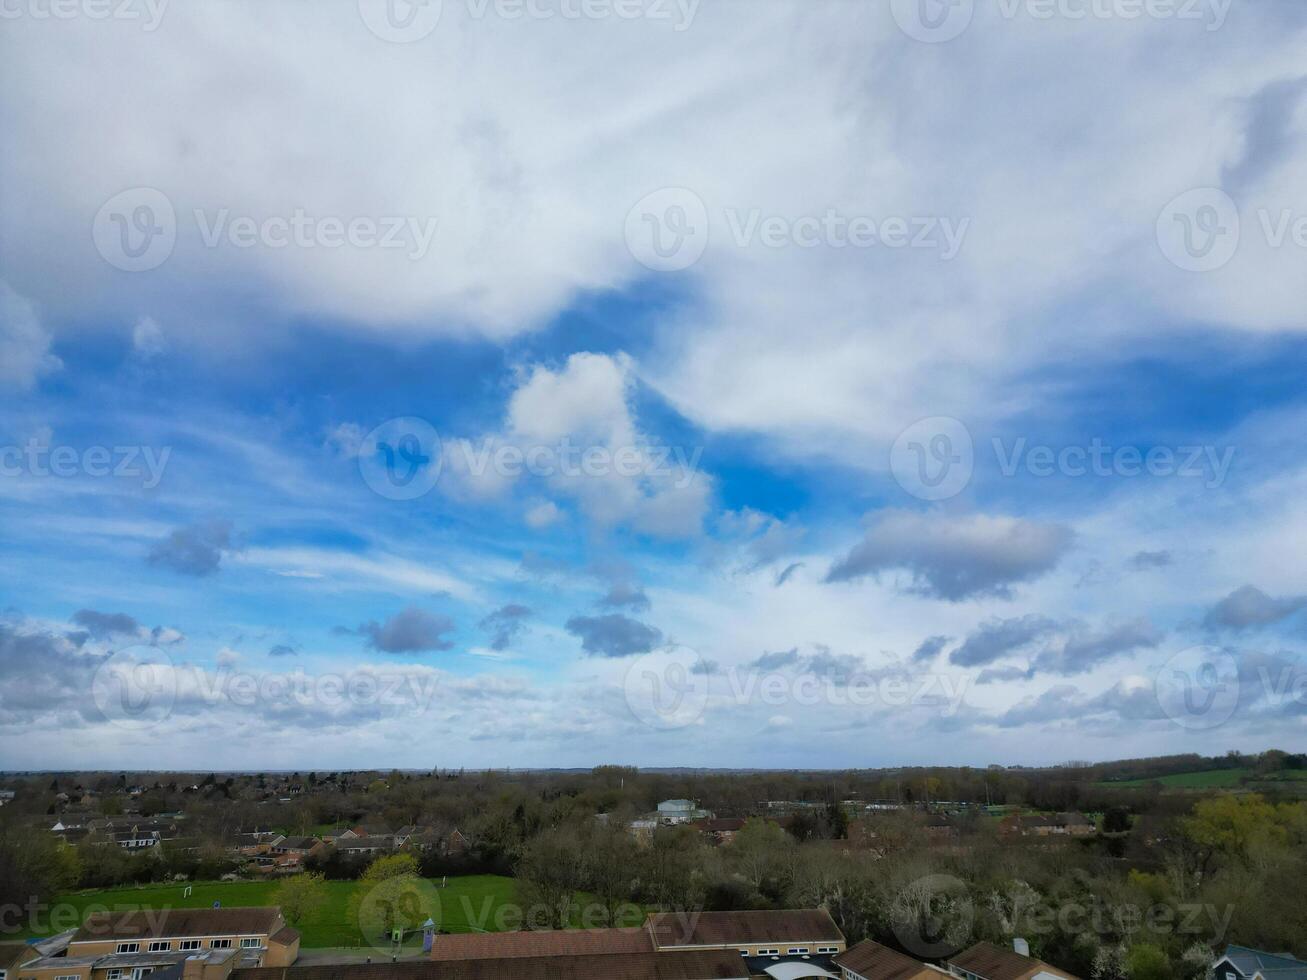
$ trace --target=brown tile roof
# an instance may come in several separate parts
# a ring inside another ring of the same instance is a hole
[[[288,925],[283,927],[269,937],[269,941],[281,945],[289,945],[300,940],[301,935],[297,930]]]
[[[10,967],[15,967],[28,960],[38,958],[41,954],[32,946],[23,942],[2,942],[0,946],[0,971]]]
[[[665,953],[639,953],[627,955],[544,956],[443,962],[410,962],[387,964],[343,964],[306,967],[239,969],[231,973],[230,980],[748,980],[749,973],[739,954],[727,950]]]
[[[989,980],[1028,980],[1036,974],[1044,972],[1070,980],[1079,980],[1074,975],[1037,959],[1021,955],[1012,950],[1003,948],[987,942],[980,942],[949,959],[949,965]]]
[[[828,913],[820,908],[807,910],[682,913],[660,913],[651,916],[648,925],[652,931],[658,948],[729,946],[794,942],[843,942],[844,937]]]
[[[835,964],[868,980],[909,980],[924,974],[936,976],[943,980],[944,975],[932,970],[923,963],[871,940],[866,940],[854,946],[834,958]]]
[[[72,939],[73,943],[108,939],[121,940],[158,937],[187,937],[266,934],[278,927],[279,910],[274,907],[234,907],[227,908],[152,910],[96,913],[87,917],[82,927]]]
[[[433,961],[458,961],[480,959],[555,956],[633,954],[653,952],[653,941],[644,927],[613,929],[517,931],[513,932],[439,935],[434,939],[431,957]]]

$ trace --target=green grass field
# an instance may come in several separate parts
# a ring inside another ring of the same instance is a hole
[[[1260,777],[1254,770],[1246,768],[1230,768],[1168,775],[1154,779],[1138,779],[1104,782],[1099,785],[1122,787],[1143,787],[1155,782],[1167,788],[1186,789],[1206,789],[1237,788],[1247,783],[1249,788],[1255,788],[1260,783],[1283,782],[1296,782],[1307,780],[1307,770],[1286,770]]]
[[[225,907],[273,905],[277,881],[256,881],[252,882],[194,882],[191,894],[183,898],[185,883],[78,892],[59,897],[54,904],[74,907],[79,923],[89,911],[210,907],[217,901]],[[439,888],[439,880],[432,881],[430,890],[424,889],[424,908],[429,901],[439,913],[433,916],[443,932],[497,931],[517,925],[511,914],[517,903],[516,882],[511,878],[487,875],[450,878],[447,887]],[[363,934],[350,912],[350,897],[359,885],[352,881],[327,881],[328,899],[318,911],[298,924],[303,947],[346,947],[364,944]],[[42,935],[52,933],[71,924],[57,921],[52,924],[40,923]]]

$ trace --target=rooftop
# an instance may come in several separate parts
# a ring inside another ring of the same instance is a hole
[[[829,914],[823,909],[804,910],[684,913],[660,913],[651,916],[648,923],[658,949],[798,942],[843,942],[843,935]]]

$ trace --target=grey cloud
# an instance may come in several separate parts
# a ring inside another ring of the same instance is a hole
[[[1147,619],[1141,618],[1098,633],[1086,631],[1082,628],[1075,629],[1060,646],[1054,645],[1042,651],[1033,663],[1032,672],[1045,671],[1065,676],[1087,672],[1105,661],[1135,650],[1155,648],[1163,638],[1163,634]]]
[[[913,662],[920,663],[928,662],[934,659],[951,640],[951,637],[943,635],[936,635],[925,638],[912,655]]]
[[[992,619],[984,623],[968,636],[964,643],[950,654],[950,662],[958,666],[978,666],[992,663],[1050,635],[1059,628],[1057,622],[1049,618],[1032,614],[1021,617],[1002,619]]]
[[[268,656],[275,657],[280,657],[297,656],[299,651],[293,646],[286,644],[276,644],[268,650]]]
[[[1158,550],[1154,551],[1139,551],[1130,558],[1128,563],[1134,570],[1153,570],[1172,566],[1174,562],[1171,552],[1167,550]]]
[[[777,574],[774,584],[776,588],[782,586],[793,576],[793,574],[803,567],[805,563],[801,562],[795,562],[790,564]]]
[[[491,648],[497,651],[507,650],[525,627],[525,620],[531,613],[529,607],[511,602],[485,617],[479,624],[480,628],[489,631],[492,635],[490,643]]]
[[[83,608],[73,615],[72,621],[78,625],[83,626],[92,637],[101,638],[116,635],[135,635],[140,633],[142,627],[135,618],[125,613],[105,613]]]
[[[1211,630],[1227,629],[1236,631],[1270,625],[1287,618],[1307,606],[1307,596],[1292,596],[1275,598],[1251,585],[1245,585],[1218,602],[1209,610],[1204,619],[1204,626]]]
[[[649,652],[662,641],[662,633],[658,629],[617,613],[594,617],[574,616],[564,625],[567,631],[582,640],[582,648],[588,655],[615,658],[631,656]]]
[[[827,582],[848,581],[894,569],[907,569],[913,576],[912,592],[954,602],[977,596],[1011,597],[1013,585],[1038,578],[1053,569],[1072,544],[1073,532],[1066,526],[1014,518],[977,515],[962,518],[904,511],[887,511],[880,514],[859,543],[827,573]]]
[[[453,645],[452,641],[445,640],[443,635],[453,630],[455,625],[449,617],[429,613],[416,607],[409,607],[387,619],[384,623],[370,621],[360,625],[353,633],[367,638],[367,647],[387,653],[406,653],[450,649]]]
[[[200,577],[211,575],[219,569],[224,552],[231,550],[231,524],[225,521],[215,521],[191,525],[176,529],[165,538],[154,545],[148,556],[149,563],[161,566],[182,574]]]
[[[640,586],[626,582],[614,582],[605,596],[599,600],[599,605],[608,608],[627,608],[634,612],[640,612],[647,611],[651,605],[649,598]]]
[[[765,652],[752,661],[745,665],[756,670],[769,671],[775,670],[785,667],[793,666],[799,663],[800,659],[797,647],[787,651]]]
[[[1013,666],[1006,667],[986,668],[980,672],[976,679],[977,684],[986,684],[1015,681],[1027,679],[1030,675],[1029,670]]]

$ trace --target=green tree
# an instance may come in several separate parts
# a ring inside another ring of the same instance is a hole
[[[1130,947],[1125,958],[1125,972],[1129,980],[1171,980],[1172,972],[1170,964],[1165,952],[1157,946],[1149,943],[1139,943]]]
[[[286,878],[279,885],[273,895],[273,904],[280,907],[285,918],[293,924],[298,924],[322,908],[327,899],[328,893],[324,876],[319,873],[308,872]]]

